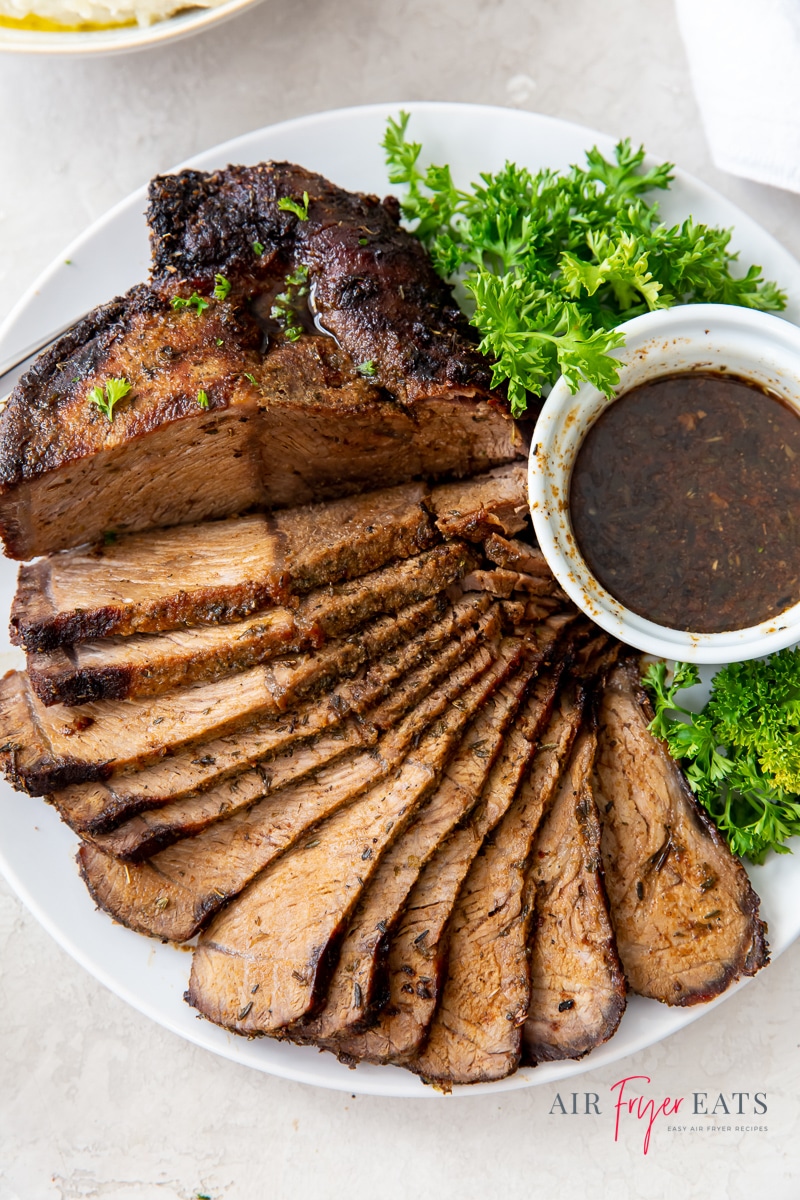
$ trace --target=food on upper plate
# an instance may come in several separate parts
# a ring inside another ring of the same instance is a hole
[[[103,534],[194,522],[259,507],[283,507],[426,476],[473,474],[518,457],[522,444],[499,395],[492,392],[490,364],[475,348],[471,330],[418,240],[399,227],[397,202],[347,192],[294,165],[275,163],[205,174],[193,170],[154,179],[148,213],[153,251],[152,279],[91,313],[39,358],[17,385],[0,418],[0,529],[10,557],[29,558],[100,538]]]
[[[712,999],[737,978],[753,974],[767,962],[765,927],[758,916],[759,903],[741,863],[735,859],[705,811],[698,805],[677,763],[647,728],[653,713],[641,684],[637,664],[628,660],[612,670],[600,697],[598,750],[595,768],[595,794],[603,820],[602,855],[620,957],[632,991],[672,1004],[689,1005]]]
[[[0,25],[46,32],[85,32],[110,29],[136,24],[146,27],[172,16],[187,7],[186,0],[0,0]],[[192,0],[191,7],[203,9],[220,7],[226,0]]]

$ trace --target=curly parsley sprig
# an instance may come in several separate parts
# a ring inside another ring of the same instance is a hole
[[[800,649],[785,650],[766,659],[727,665],[714,676],[709,701],[699,714],[684,707],[676,699],[678,692],[699,682],[696,666],[678,662],[668,685],[666,663],[651,664],[643,680],[653,702],[655,716],[650,727],[653,734],[664,739],[673,757],[682,763],[690,786],[728,840],[733,851],[760,864],[769,850],[788,853],[787,839],[800,833]]]
[[[610,396],[618,380],[618,364],[611,352],[624,341],[614,327],[638,314],[679,303],[723,302],[767,310],[783,310],[787,299],[775,284],[763,281],[760,267],[751,266],[743,276],[735,277],[730,270],[737,257],[729,248],[731,232],[687,221],[669,228],[660,221],[658,206],[644,195],[668,188],[673,178],[668,162],[645,170],[643,148],[634,151],[628,139],[617,144],[612,162],[595,147],[586,153],[587,165],[559,173],[545,169],[535,174],[510,162],[495,174],[483,174],[468,192],[455,187],[449,166],[419,167],[422,144],[406,140],[409,114],[402,112],[398,120],[389,119],[383,142],[391,183],[407,188],[401,206],[416,235],[428,248],[437,271],[446,279],[460,278],[473,308],[470,319],[481,335],[481,350],[495,359],[494,386],[506,381],[513,416],[523,415],[530,393],[538,393],[563,373],[574,392],[585,379]]]

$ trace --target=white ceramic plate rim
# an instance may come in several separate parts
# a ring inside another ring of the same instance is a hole
[[[648,654],[706,664],[762,657],[796,643],[800,637],[800,603],[755,626],[713,634],[686,632],[654,623],[625,607],[600,584],[578,548],[566,503],[576,456],[591,427],[614,401],[586,382],[573,394],[562,376],[551,390],[537,420],[532,437],[528,468],[528,494],[535,535],[551,569],[572,600],[606,631]],[[720,304],[697,304],[652,311],[620,325],[627,341],[616,353],[621,365],[617,397],[651,378],[680,371],[724,369],[754,379],[800,409],[800,329],[792,323],[761,311]]]
[[[0,788],[0,866],[15,892],[59,944],[93,975],[132,1006],[185,1039],[233,1061],[286,1078],[355,1093],[400,1097],[438,1097],[407,1071],[364,1065],[353,1071],[312,1049],[263,1040],[247,1041],[200,1020],[180,999],[188,977],[189,956],[118,927],[93,907],[71,860],[75,839],[46,805],[15,793],[4,783]],[[537,165],[566,166],[595,142],[608,153],[614,140],[584,128],[539,115],[484,106],[400,102],[315,114],[244,135],[193,158],[187,165],[209,170],[236,161],[294,157],[346,187],[388,191],[377,146],[386,117],[404,108],[413,114],[412,134],[438,158],[447,156],[464,184],[481,170],[498,168],[505,153]],[[141,188],[102,217],[66,248],[30,287],[0,328],[0,356],[8,353],[143,278],[147,268],[147,242],[142,213],[147,189]],[[580,1062],[545,1064],[496,1083],[456,1089],[453,1095],[468,1096],[501,1092],[570,1078],[633,1054],[706,1014],[745,984],[741,984],[710,1005],[675,1010],[632,996],[617,1036]],[[757,253],[768,272],[790,288],[792,317],[800,318],[800,267],[782,247],[742,212],[690,177],[676,171],[677,202],[699,218],[736,226],[736,242],[747,258]],[[800,865],[787,855],[750,871],[769,923],[773,958],[800,934]],[[0,564],[0,606],[10,603],[15,577],[12,564]]]
[[[188,37],[229,19],[261,0],[228,0],[215,8],[199,8],[177,13],[147,26],[132,25],[102,30],[48,31],[30,30],[0,26],[0,52],[22,54],[58,56],[93,56],[125,53]]]

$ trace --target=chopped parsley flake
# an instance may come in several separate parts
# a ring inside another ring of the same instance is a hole
[[[303,194],[302,204],[299,202],[287,197],[282,198],[278,200],[278,210],[292,212],[300,221],[304,222],[308,220],[308,216],[309,196],[306,190]]]
[[[198,315],[209,307],[209,301],[200,296],[194,291],[192,295],[189,299],[177,296],[171,298],[171,306],[175,311],[186,309],[191,307],[195,307]]]
[[[215,286],[212,293],[213,297],[218,300],[225,300],[231,291],[231,284],[228,279],[220,274],[215,274]]]
[[[357,372],[363,376],[371,378],[377,374],[377,369],[373,360],[368,360],[357,365]]]
[[[128,380],[124,378],[109,378],[105,383],[104,388],[99,385],[94,386],[89,395],[89,402],[95,404],[106,417],[109,422],[113,422],[113,410],[116,403],[131,391],[132,385]]]
[[[263,244],[259,241],[253,241],[252,246],[253,250],[256,255],[259,256],[263,255],[265,248]]]
[[[253,374],[248,372],[244,372],[244,377],[255,386],[257,386],[257,381]]]
[[[286,276],[284,283],[285,290],[276,296],[269,315],[283,326],[284,335],[290,342],[295,342],[301,337],[303,330],[298,318],[297,309],[298,300],[309,293],[308,280],[309,271],[307,266],[301,264],[292,272]]]
[[[197,394],[197,402],[201,409],[207,409],[209,405],[209,400],[206,391],[200,390]]]

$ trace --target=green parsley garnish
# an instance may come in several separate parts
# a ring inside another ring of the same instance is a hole
[[[244,376],[249,382],[255,386],[257,386],[257,381],[255,377],[252,373],[246,372],[245,371]]]
[[[215,343],[218,347],[223,345],[224,343],[222,338],[217,337],[216,339],[215,337]]]
[[[89,402],[95,404],[106,417],[109,422],[113,422],[113,410],[116,403],[131,391],[132,385],[128,380],[124,378],[109,378],[105,383],[104,388],[99,385],[94,386],[89,394]]]
[[[304,222],[308,220],[308,216],[309,196],[307,191],[303,192],[302,203],[286,197],[278,199],[278,209],[282,211],[288,211],[293,213],[300,221]]]
[[[265,248],[263,244],[259,241],[253,241],[252,246],[253,250],[256,255],[259,256],[263,255]]]
[[[196,398],[197,402],[201,409],[207,409],[209,405],[209,401],[208,396],[205,390],[199,390]]]
[[[359,374],[366,377],[375,377],[377,370],[373,360],[368,360],[359,364],[358,364],[356,368]]]
[[[687,780],[702,805],[707,809],[734,852],[760,864],[770,849],[780,853],[790,852],[785,840],[800,833],[800,649],[785,650],[766,659],[730,664],[714,675],[709,701],[699,714],[683,707],[675,700],[678,692],[699,682],[698,668],[690,664],[676,663],[672,683],[667,685],[665,663],[652,664],[642,680],[653,701],[655,716],[650,727],[654,734],[665,739],[672,756],[683,764]]]
[[[737,256],[729,250],[731,231],[695,223],[691,218],[671,227],[660,221],[658,205],[644,195],[668,188],[673,177],[669,162],[645,170],[643,148],[633,151],[629,140],[620,141],[610,162],[595,147],[586,153],[587,164],[561,173],[545,169],[534,174],[509,162],[495,175],[486,173],[466,192],[455,187],[449,166],[418,167],[422,145],[405,140],[410,115],[402,112],[398,121],[389,119],[383,143],[391,183],[407,186],[402,208],[444,279],[461,278],[471,308],[470,321],[481,333],[480,351],[494,358],[493,386],[506,382],[513,416],[526,411],[528,392],[538,393],[563,374],[573,392],[585,379],[610,396],[618,380],[618,365],[611,352],[625,340],[615,326],[646,311],[688,302],[722,302],[765,310],[783,310],[787,296],[773,283],[763,281],[760,267],[752,266],[740,277],[730,273]]]
[[[297,341],[303,333],[303,329],[298,318],[297,310],[298,300],[308,295],[308,267],[301,265],[285,277],[284,291],[276,296],[270,311],[270,316],[281,324],[285,337],[290,341]]]
[[[220,274],[215,274],[215,286],[212,293],[213,297],[218,300],[225,300],[229,294],[232,286],[228,279]]]
[[[177,296],[172,297],[170,303],[174,311],[195,307],[198,315],[209,307],[209,301],[200,296],[195,291],[189,299]]]
[[[369,243],[369,239],[365,237],[360,237],[358,241],[359,246],[367,246]]]

